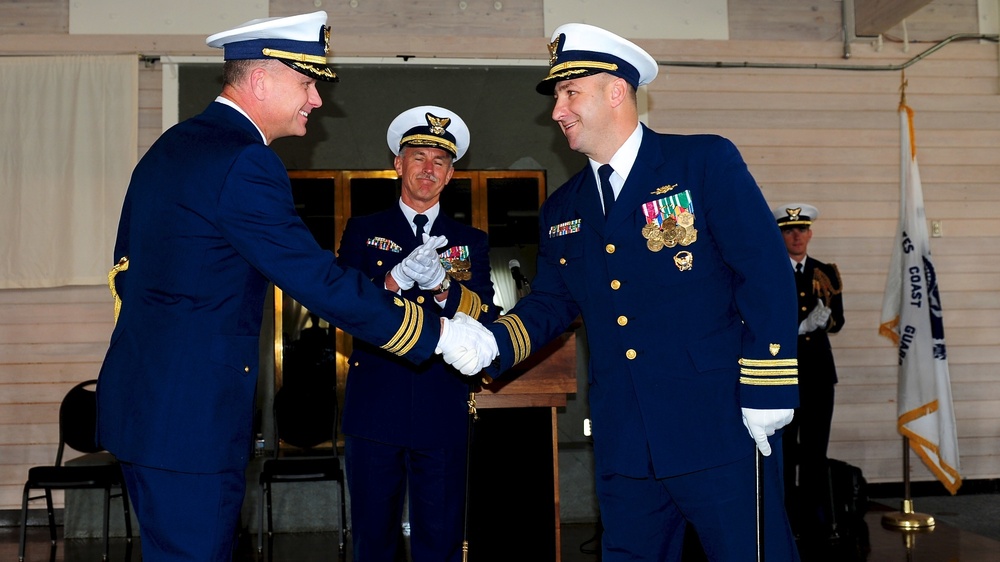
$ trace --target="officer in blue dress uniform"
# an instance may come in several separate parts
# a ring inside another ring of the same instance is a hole
[[[786,504],[795,531],[805,538],[825,539],[831,537],[833,518],[831,511],[827,454],[834,408],[835,386],[838,378],[828,334],[840,331],[844,324],[841,276],[836,265],[824,263],[808,255],[807,249],[812,236],[811,224],[820,216],[816,206],[802,203],[791,203],[773,208],[773,215],[783,235],[792,269],[795,273],[798,317],[799,406],[791,423],[786,427],[783,437]]]
[[[147,562],[187,560],[230,561],[245,489],[245,472],[251,447],[263,307],[270,280],[317,314],[398,358],[421,363],[438,351],[470,373],[478,371],[474,353],[464,353],[475,333],[470,326],[440,318],[415,302],[372,285],[361,273],[338,265],[332,253],[321,248],[296,213],[287,172],[268,144],[278,137],[304,135],[311,112],[322,104],[315,80],[336,80],[327,63],[329,32],[325,11],[310,14],[253,21],[207,38],[209,46],[225,48],[222,94],[202,113],[171,128],[158,139],[136,166],[124,201],[118,231],[111,288],[116,298],[116,323],[97,386],[99,442],[122,462],[125,482],[141,527],[142,557]]]
[[[410,548],[413,562],[459,562],[462,552],[469,389],[466,379],[438,358],[415,366],[371,344],[356,342],[350,358],[343,419],[348,483],[352,500],[352,539],[354,560],[368,562],[392,562],[397,551],[405,492],[409,491]],[[466,153],[470,138],[468,127],[457,114],[440,106],[419,106],[403,112],[390,123],[386,140],[395,157],[394,167],[401,180],[401,194],[397,205],[369,216],[351,218],[346,225],[339,251],[339,264],[361,270],[377,286],[393,290],[431,312],[451,317],[460,312],[486,323],[498,317],[490,274],[487,234],[441,213],[440,195],[454,173],[454,163]]]
[[[541,208],[539,257],[532,292],[488,328],[496,337],[500,355],[490,374],[503,371],[527,358],[581,314],[588,334],[590,415],[592,420],[597,494],[603,526],[602,560],[680,560],[686,523],[694,526],[710,561],[753,560],[756,546],[755,444],[764,456],[764,540],[768,562],[799,559],[783,505],[779,428],[788,422],[798,401],[793,281],[779,231],[759,189],[734,144],[718,135],[661,135],[639,123],[635,89],[654,80],[658,64],[638,46],[601,28],[571,23],[556,29],[549,45],[551,69],[536,90],[555,99],[552,115],[573,149],[587,156],[590,162],[549,197]]]

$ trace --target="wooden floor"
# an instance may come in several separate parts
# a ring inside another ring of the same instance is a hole
[[[1000,540],[957,528],[939,520],[933,531],[909,534],[883,528],[881,524],[882,515],[891,509],[874,503],[865,518],[866,525],[858,531],[859,539],[811,546],[807,544],[800,544],[803,562],[849,562],[860,561],[883,562],[997,562],[1000,558]],[[337,560],[337,533],[276,534],[270,550],[265,549],[264,555],[257,555],[255,536],[242,536],[235,561],[308,562]],[[53,549],[50,545],[47,528],[31,527],[25,560],[33,562],[71,562],[100,560],[103,547],[101,540],[89,539],[59,540]],[[564,525],[562,531],[561,562],[597,562],[601,557],[595,552],[594,525]],[[18,532],[17,527],[2,527],[0,531],[0,561],[17,560]],[[111,542],[111,561],[141,560],[141,546],[138,540],[130,547],[123,538],[113,538]],[[532,557],[530,545],[524,545],[524,554],[520,559],[526,562],[543,561],[543,557]],[[485,554],[476,555],[475,545],[470,545],[470,562],[489,558]],[[702,559],[696,555],[688,557],[692,562]]]

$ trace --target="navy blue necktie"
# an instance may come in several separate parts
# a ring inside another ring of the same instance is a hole
[[[425,232],[424,227],[428,221],[428,217],[422,214],[418,214],[414,217],[413,221],[416,226],[416,237],[417,245],[423,244],[423,235]]]
[[[604,204],[605,216],[609,216],[612,207],[615,200],[613,188],[610,182],[610,178],[614,170],[608,163],[599,167],[598,172],[600,178],[602,195]]]
[[[796,263],[795,269],[795,273],[801,275],[803,272],[803,265],[800,261],[799,263]]]

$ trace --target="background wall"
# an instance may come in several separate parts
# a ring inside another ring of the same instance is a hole
[[[809,253],[840,266],[845,287],[846,327],[832,339],[840,375],[830,455],[860,465],[871,482],[901,482],[900,438],[895,431],[896,370],[894,346],[877,335],[882,294],[898,209],[898,135],[899,71],[683,67],[673,62],[738,62],[885,67],[903,63],[952,33],[975,33],[995,23],[997,8],[990,0],[934,0],[878,39],[851,42],[851,60],[843,59],[840,1],[729,0],[727,17],[729,40],[636,38],[661,64],[661,77],[649,87],[649,123],[656,130],[681,133],[716,132],[734,139],[772,205],[801,199],[821,208]],[[928,219],[941,220],[943,237],[931,239],[941,288],[963,474],[966,479],[1000,478],[1000,223],[995,219],[1000,212],[1000,66],[997,43],[955,42],[906,69],[908,103],[915,111],[916,138]],[[68,287],[33,291],[0,291],[0,510],[17,509],[27,466],[53,460],[58,402],[73,382],[96,376],[111,330],[111,309],[106,287]],[[326,3],[333,27],[333,47],[336,57],[431,57],[545,60],[547,1],[506,0],[498,11],[492,1],[467,0],[465,11],[448,2],[431,14],[425,3],[359,0],[355,9],[348,2]],[[68,0],[28,0],[0,3],[0,55],[131,52],[149,55],[219,55],[204,46],[204,34],[70,35]],[[584,521],[594,517],[589,449],[577,422],[587,414],[583,388],[560,417],[563,519]],[[140,64],[140,153],[157,137],[162,107],[160,64]],[[313,0],[271,0],[270,15],[285,15],[316,10]],[[494,134],[517,143],[520,124],[512,122]],[[914,457],[913,481],[934,479]],[[401,82],[397,91],[379,90],[377,96],[391,101],[407,87]],[[608,2],[608,10],[629,14],[621,2]]]

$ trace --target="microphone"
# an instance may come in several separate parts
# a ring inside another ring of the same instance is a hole
[[[511,259],[508,264],[513,278],[516,284],[516,289],[521,290],[528,282],[527,278],[521,273],[519,260],[515,259]]]

